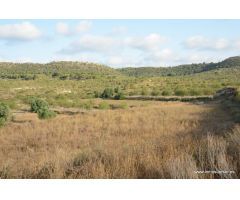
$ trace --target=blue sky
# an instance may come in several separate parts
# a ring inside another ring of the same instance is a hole
[[[113,67],[138,66],[171,66],[180,64],[202,62],[213,62],[220,61],[230,56],[240,55],[240,20],[0,20],[0,61],[27,62],[46,62],[66,60],[96,62],[109,65]]]

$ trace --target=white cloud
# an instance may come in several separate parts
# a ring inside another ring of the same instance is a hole
[[[56,25],[56,32],[61,35],[68,36],[76,35],[80,33],[88,31],[92,26],[92,22],[87,20],[83,20],[79,22],[75,27],[71,27],[66,23],[62,22],[58,22]]]
[[[152,52],[159,51],[166,39],[165,37],[153,33],[148,35],[144,37],[135,37],[121,38],[117,38],[111,35],[106,36],[86,35],[81,36],[79,40],[74,41],[67,47],[61,50],[60,53],[64,53],[66,54],[73,53],[77,53],[85,51],[109,52],[117,53],[115,51],[122,52],[127,49],[135,50],[137,49],[143,51],[141,52],[150,51]]]
[[[0,25],[0,39],[11,40],[33,40],[38,38],[42,35],[39,29],[34,25],[28,22],[21,22],[23,23],[15,24],[10,24]]]
[[[111,65],[115,65],[113,66],[118,65],[122,65],[124,61],[124,59],[122,57],[118,56],[113,56],[108,59],[108,63]]]
[[[196,48],[203,47],[208,41],[205,37],[201,36],[193,36],[189,38],[184,42],[184,45],[188,48]]]
[[[230,47],[231,44],[230,43],[227,39],[221,38],[222,39],[217,39],[213,44],[213,48],[219,50],[225,50],[225,49]]]
[[[92,25],[92,22],[87,20],[83,20],[80,22],[79,23],[76,27],[76,32],[79,33],[85,32],[91,29]]]
[[[70,34],[70,30],[68,24],[62,22],[58,22],[56,25],[56,31],[58,34],[65,35],[69,35]]]
[[[159,49],[164,42],[166,42],[167,38],[155,33],[153,33],[143,37],[131,37],[126,39],[125,41],[128,46],[141,50],[145,51],[148,50],[154,51],[159,50]]]
[[[240,39],[238,39],[234,41],[234,47],[238,50],[240,50]]]
[[[233,44],[232,41],[230,41],[224,38],[212,39],[214,38],[209,38],[202,36],[191,36],[193,37],[189,37],[184,43],[184,46],[190,49],[205,50],[225,50],[229,48],[233,48]]]
[[[116,26],[118,27],[114,27],[112,30],[112,34],[117,35],[123,34],[127,33],[128,30],[127,27],[123,26]]]
[[[176,54],[170,49],[162,49],[164,50],[157,51],[151,54],[153,59],[156,60],[163,60],[165,61],[170,60],[175,60],[176,58]]]
[[[140,58],[136,56],[132,55],[131,56],[129,55],[115,55],[111,56],[108,56],[106,60],[106,63],[110,66],[118,67],[129,66],[136,66],[141,65],[142,61],[141,58],[142,60],[141,56]]]
[[[91,60],[95,57],[95,61],[98,62],[105,63],[111,66],[174,66],[180,64],[194,63],[211,62],[218,61],[221,52],[216,51],[218,55],[214,52],[200,52],[197,50],[210,49],[220,50],[230,48],[234,45],[236,46],[240,45],[237,41],[231,43],[230,41],[223,38],[210,40],[210,39],[200,36],[195,36],[190,38],[185,45],[192,50],[191,52],[175,50],[175,51],[167,47],[165,43],[168,39],[158,34],[153,33],[148,35],[140,37],[130,37],[126,38],[122,37],[115,37],[112,35],[103,36],[91,35],[82,35],[79,39],[74,41],[60,51],[58,52],[67,56],[72,55],[81,57],[83,54],[92,55],[94,57],[82,57],[83,59],[87,58]]]
[[[120,41],[114,39],[110,37],[104,36],[84,35],[86,36],[82,36],[79,40],[77,40],[71,43],[68,47],[61,50],[60,53],[71,54],[71,53],[88,52],[107,52],[113,50],[117,45],[118,47]]]
[[[147,53],[145,53],[144,62],[142,64],[146,66],[166,66],[166,64],[170,65],[174,65],[179,62],[181,58],[179,54],[168,48],[166,48],[164,49]]]

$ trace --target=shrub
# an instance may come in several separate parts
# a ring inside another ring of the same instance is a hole
[[[99,105],[99,109],[109,109],[110,107],[110,105],[106,102],[101,102]]]
[[[6,100],[3,100],[2,103],[6,104],[9,108],[10,109],[16,109],[18,106],[16,102],[16,100],[10,99]]]
[[[114,90],[115,93],[119,93],[120,92],[120,88],[118,87],[117,86]]]
[[[39,109],[37,113],[40,120],[41,119],[47,119],[52,118],[56,116],[56,113],[55,112],[50,110],[47,108],[41,108],[43,109]]]
[[[118,92],[114,97],[114,99],[118,100],[122,100],[125,99],[125,95],[121,92]]]
[[[138,91],[134,90],[135,91],[130,91],[128,95],[131,96],[138,95],[140,93]]]
[[[152,96],[156,96],[160,95],[160,91],[158,89],[154,88],[151,93]]]
[[[177,89],[176,91],[175,89],[175,95],[178,96],[185,96],[187,94],[186,90],[181,89]]]
[[[148,92],[147,88],[142,88],[141,95],[144,95],[145,96],[149,94],[149,90]]]
[[[0,105],[0,126],[4,125],[8,118],[10,113],[9,107],[4,103],[1,102]]]
[[[164,90],[162,93],[163,96],[167,96],[171,95],[171,92],[168,90]]]
[[[196,89],[191,89],[190,91],[190,95],[193,96],[198,96],[202,94],[202,92],[200,90]]]
[[[92,109],[94,104],[93,101],[86,101],[88,102],[81,103],[80,106],[81,108],[89,110]]]
[[[47,102],[41,99],[35,98],[34,98],[30,101],[31,111],[31,112],[35,112],[36,113],[41,109],[49,109],[49,106]]]
[[[214,90],[212,89],[204,89],[203,92],[204,95],[210,95],[214,94]]]
[[[94,91],[94,97],[97,98],[101,96],[98,91]]]
[[[103,98],[112,98],[113,96],[113,92],[112,88],[105,88],[100,97]]]
[[[41,119],[48,119],[56,116],[56,113],[53,111],[49,110],[49,106],[47,102],[41,99],[34,98],[33,100],[32,98],[31,105],[31,111],[37,113],[40,120]]]
[[[63,75],[59,77],[61,81],[62,80],[67,80],[68,79],[68,75]]]

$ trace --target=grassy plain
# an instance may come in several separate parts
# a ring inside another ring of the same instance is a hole
[[[139,101],[124,101],[117,102],[128,104],[127,108],[108,109],[98,110],[100,109],[85,110],[72,115],[66,114],[60,114],[55,118],[48,120],[39,120],[35,113],[21,112],[12,113],[16,118],[0,129],[0,178],[7,178],[240,178],[240,127],[234,123],[232,116],[217,103],[199,104],[175,102]],[[204,171],[211,170],[234,171],[231,173],[204,173],[206,174],[196,173],[197,170]],[[115,102],[110,100],[108,104]]]

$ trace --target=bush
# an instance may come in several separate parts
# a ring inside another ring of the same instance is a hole
[[[149,90],[148,92],[147,88],[142,88],[141,95],[146,96],[149,94]]]
[[[196,89],[191,89],[190,91],[190,95],[193,96],[198,96],[202,94],[202,92],[200,90]]]
[[[37,113],[40,120],[41,119],[47,119],[52,118],[56,116],[56,113],[55,112],[50,110],[47,108],[41,108],[43,109],[39,109]]]
[[[118,92],[114,97],[114,99],[118,100],[122,100],[125,99],[125,95],[121,92]]]
[[[99,105],[99,109],[109,109],[110,107],[110,105],[106,102],[101,102]]]
[[[154,88],[151,93],[152,96],[159,96],[160,95],[160,91],[158,89]]]
[[[93,101],[86,101],[88,102],[84,102],[80,104],[80,106],[81,108],[89,110],[93,108],[94,104]]]
[[[35,98],[33,98],[30,103],[31,108],[31,112],[35,112],[36,113],[41,109],[49,109],[49,106],[47,102],[41,99]]]
[[[172,93],[168,90],[164,90],[162,93],[163,96],[170,96],[171,94]]]
[[[101,96],[98,91],[94,91],[94,96],[95,98],[99,98]]]
[[[47,102],[41,99],[39,99],[35,98],[31,100],[31,111],[37,113],[40,120],[41,119],[48,119],[56,116],[56,113],[53,111],[49,110],[49,106]]]
[[[113,96],[113,89],[111,88],[105,88],[103,92],[100,97],[103,98],[112,98]]]
[[[119,93],[120,92],[120,88],[118,87],[117,86],[114,90],[115,93]]]
[[[178,96],[185,96],[187,94],[186,90],[181,89],[177,89],[176,91],[175,89],[175,95]]]
[[[131,91],[127,94],[130,96],[138,95],[140,93],[138,91],[134,90],[135,91]]]
[[[0,105],[0,126],[4,125],[8,118],[9,118],[10,110],[8,106],[4,103],[1,102]]]
[[[215,93],[216,92],[212,89],[204,89],[203,92],[204,95],[211,95]]]
[[[9,108],[10,109],[16,109],[18,106],[15,100],[9,99],[7,100],[3,100],[2,103],[6,104]]]

